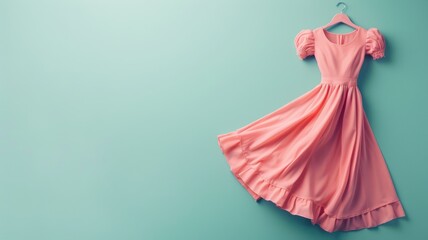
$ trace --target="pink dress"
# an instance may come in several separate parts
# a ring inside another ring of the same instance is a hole
[[[262,198],[272,202],[278,207],[292,214],[310,219],[313,226],[317,224],[327,232],[346,231],[374,227],[399,217],[404,217],[405,213],[396,192],[387,166],[364,111],[362,103],[362,96],[357,84],[357,77],[367,53],[374,59],[384,58],[385,44],[384,38],[377,28],[367,29],[360,27],[349,33],[343,34],[335,34],[320,27],[315,29],[303,29],[296,35],[294,42],[298,57],[303,60],[308,56],[314,55],[321,74],[321,82],[311,90],[280,108],[234,131],[218,135],[218,143],[234,176],[256,201]]]

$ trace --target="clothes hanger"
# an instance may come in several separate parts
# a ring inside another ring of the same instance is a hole
[[[343,11],[348,8],[346,4],[344,2],[340,2],[336,4],[337,8],[340,4],[343,4],[344,6],[340,13],[337,13],[328,24],[323,26],[323,27],[321,28],[326,29],[338,23],[344,23],[358,30],[359,26],[353,23],[350,19]]]

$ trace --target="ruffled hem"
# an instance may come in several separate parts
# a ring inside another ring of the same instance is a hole
[[[247,162],[245,148],[242,143],[241,138],[237,132],[232,132],[218,135],[218,143],[229,164],[231,172],[256,201],[262,198],[273,203],[281,209],[285,210],[294,215],[297,215],[311,220],[312,225],[318,225],[326,231],[331,233],[337,231],[348,231],[374,227],[400,217],[404,217],[405,213],[399,200],[391,201],[352,216],[342,217],[336,217],[325,212],[325,208],[308,199],[302,198],[294,195],[284,188],[275,185],[261,174],[256,168]]]

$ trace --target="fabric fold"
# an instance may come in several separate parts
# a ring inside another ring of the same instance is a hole
[[[381,161],[382,157],[363,111],[361,95],[357,87],[339,84],[322,83],[298,99],[279,108],[270,114],[238,130],[217,136],[219,145],[235,177],[256,201],[262,198],[273,202],[279,207],[293,214],[311,219],[312,224],[317,224],[327,231],[350,230],[372,227],[404,215],[404,211],[394,191],[388,175],[386,165]],[[369,183],[373,187],[373,191],[366,188]],[[290,106],[300,106],[295,109]],[[368,153],[372,154],[370,159]]]
[[[394,219],[405,215],[400,200],[386,202],[375,208],[369,209],[354,216],[348,217],[340,217],[327,212],[325,208],[312,200],[303,198],[292,194],[289,190],[272,183],[259,172],[256,167],[248,163],[245,158],[245,151],[240,147],[238,148],[233,146],[241,146],[240,136],[235,132],[218,135],[218,142],[230,166],[230,169],[234,176],[249,193],[256,202],[262,198],[273,203],[278,207],[289,212],[291,214],[310,219],[312,225],[318,225],[327,232],[343,231],[347,231],[373,227],[385,223]]]

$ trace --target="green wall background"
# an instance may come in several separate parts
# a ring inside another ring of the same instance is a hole
[[[428,123],[427,33],[426,29],[428,1],[346,1],[349,7],[347,12],[355,23],[365,28],[376,27],[384,34],[387,46],[385,59],[377,61],[366,59],[359,80],[365,109],[385,158],[407,216],[374,228],[350,232],[327,233],[306,219],[281,211],[268,201],[255,202],[233,177],[217,143],[217,135],[234,130],[273,111],[313,88],[321,80],[314,57],[301,62],[295,53],[293,39],[299,30],[326,25],[337,11],[336,1],[242,1],[155,0],[149,1],[41,0],[37,1],[5,0],[0,3],[0,239],[10,240],[23,239],[104,239],[335,239],[426,239],[428,163],[427,143]],[[332,32],[348,32],[349,28],[341,26]]]

